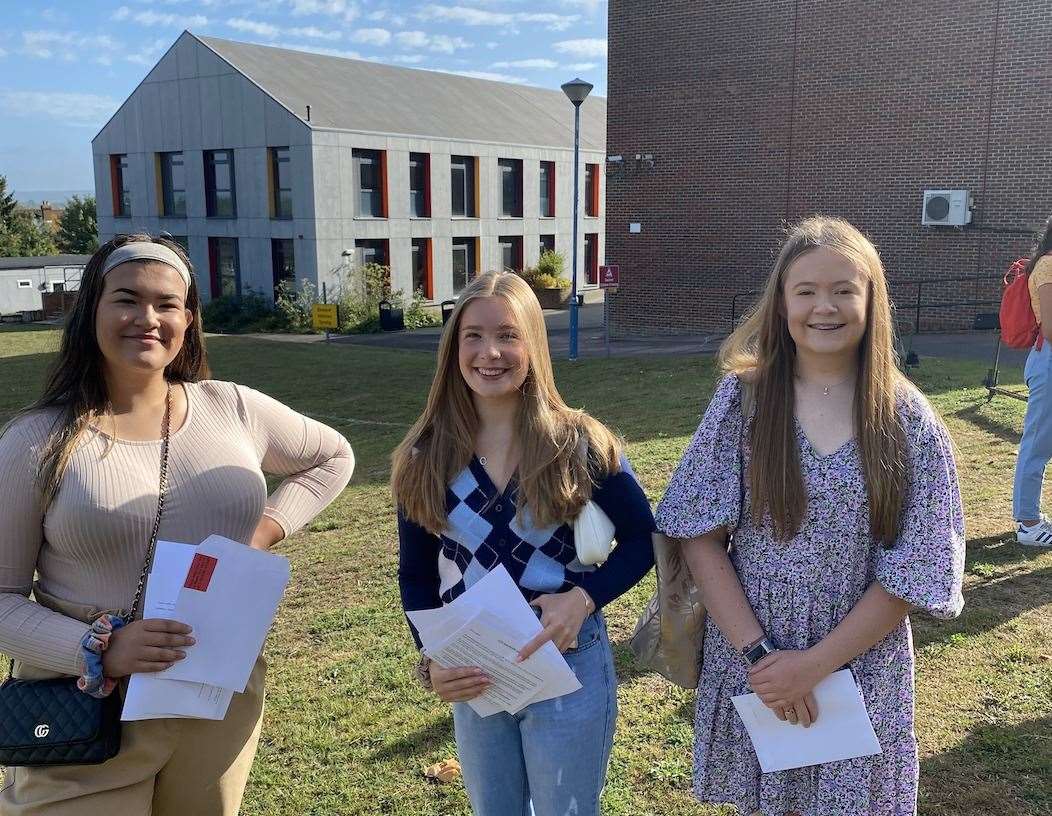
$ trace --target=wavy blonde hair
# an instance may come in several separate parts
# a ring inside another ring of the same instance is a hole
[[[875,246],[855,227],[841,219],[816,216],[805,219],[790,229],[758,303],[720,348],[719,361],[725,372],[737,374],[753,387],[755,410],[750,436],[752,463],[749,475],[754,523],[760,524],[769,511],[776,534],[784,541],[798,533],[807,509],[807,494],[801,472],[794,420],[796,351],[784,313],[784,274],[796,259],[819,247],[835,251],[853,263],[867,282],[868,296],[865,330],[858,349],[858,370],[854,399],[854,421],[869,503],[871,535],[888,546],[897,537],[906,489],[907,476],[905,435],[895,406],[902,387],[912,387],[897,368],[892,313],[885,271]]]
[[[484,272],[465,288],[441,338],[436,369],[424,411],[392,455],[392,496],[407,517],[437,535],[447,527],[446,493],[449,482],[468,465],[475,451],[475,434],[479,421],[471,391],[459,369],[459,325],[467,305],[480,298],[497,297],[505,301],[522,336],[528,355],[528,371],[520,392],[517,431],[520,453],[517,478],[519,514],[528,507],[533,522],[541,527],[574,519],[591,496],[594,479],[619,470],[622,443],[609,429],[583,411],[570,408],[556,390],[543,315],[536,297],[523,278],[513,273]],[[581,441],[588,440],[587,462],[580,454]]]

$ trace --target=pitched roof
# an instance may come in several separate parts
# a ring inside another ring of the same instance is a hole
[[[192,35],[305,122],[307,105],[311,105],[311,126],[352,131],[525,145],[573,147],[573,109],[563,92],[443,73]],[[606,136],[606,98],[591,96],[581,107],[581,148],[604,151]]]
[[[0,258],[0,270],[17,269],[33,269],[56,266],[75,266],[82,267],[86,265],[91,255],[77,255],[65,254],[63,255],[24,257],[6,257]]]

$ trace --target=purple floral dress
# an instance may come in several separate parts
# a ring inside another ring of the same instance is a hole
[[[809,498],[807,515],[799,533],[789,542],[777,542],[768,522],[759,527],[752,522],[747,479],[750,452],[743,440],[740,382],[734,375],[723,378],[655,514],[659,529],[672,537],[696,537],[723,525],[735,535],[731,557],[750,604],[767,634],[782,648],[803,650],[820,641],[846,616],[874,580],[890,593],[942,619],[960,614],[964,550],[963,513],[949,434],[920,394],[904,386],[898,411],[908,438],[909,486],[900,533],[892,548],[881,547],[870,535],[867,497],[858,449],[854,439],[825,457],[815,451],[797,423],[797,445]],[[730,699],[749,690],[745,662],[709,618],[707,623],[695,718],[694,794],[702,802],[733,803],[745,814],[783,815],[792,810],[804,816],[912,816],[917,810],[918,760],[914,726],[914,662],[909,619],[851,664],[883,751],[881,755],[762,774],[746,731]]]

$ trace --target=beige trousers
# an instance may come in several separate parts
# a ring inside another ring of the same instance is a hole
[[[0,792],[0,816],[237,816],[260,736],[264,703],[265,662],[260,656],[244,694],[235,694],[225,719],[220,722],[185,719],[149,720],[122,724],[122,742],[119,754],[104,764],[6,769]],[[15,674],[33,677],[28,667],[20,668]]]

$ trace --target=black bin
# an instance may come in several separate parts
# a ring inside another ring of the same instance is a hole
[[[380,326],[382,331],[401,331],[405,329],[403,310],[400,308],[394,308],[390,302],[385,300],[379,303],[379,314]]]
[[[441,303],[441,313],[443,326],[446,324],[452,315],[456,305],[456,300],[446,300]]]

